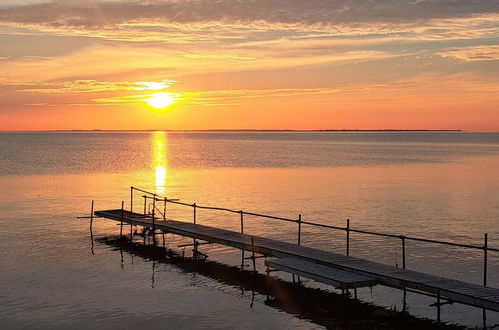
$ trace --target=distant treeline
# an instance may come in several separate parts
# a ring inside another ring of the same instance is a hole
[[[460,129],[213,129],[191,130],[154,129],[134,130],[115,130],[93,129],[87,130],[52,130],[55,131],[71,131],[75,132],[102,131],[128,131],[147,132],[156,131],[179,132],[460,132],[465,131]]]

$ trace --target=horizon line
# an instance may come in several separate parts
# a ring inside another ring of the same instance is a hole
[[[392,128],[382,129],[252,129],[247,129],[52,129],[30,130],[0,130],[0,132],[154,132],[158,131],[171,132],[474,132],[461,129],[396,129]],[[494,130],[489,132],[495,132]]]

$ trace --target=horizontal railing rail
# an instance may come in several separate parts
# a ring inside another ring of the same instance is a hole
[[[307,221],[303,221],[301,215],[296,219],[286,218],[251,212],[247,212],[242,210],[235,210],[227,208],[197,205],[196,203],[188,203],[182,202],[177,199],[170,199],[166,197],[131,186],[131,212],[133,205],[133,193],[135,190],[148,195],[141,196],[146,200],[153,199],[153,202],[165,202],[164,214],[162,213],[163,218],[166,219],[166,203],[175,204],[194,208],[194,222],[196,222],[196,209],[214,210],[240,214],[241,232],[244,232],[243,216],[246,215],[294,223],[298,223],[298,245],[301,245],[301,229],[302,225],[306,225],[316,227],[336,230],[345,231],[347,235],[346,240],[346,255],[349,255],[349,249],[350,233],[356,233],[374,236],[390,238],[400,239],[402,243],[402,268],[406,269],[406,261],[405,244],[406,240],[457,247],[462,248],[479,250],[484,251],[484,275],[483,282],[485,287],[487,283],[487,255],[488,251],[499,252],[499,248],[488,247],[488,234],[484,234],[484,245],[477,245],[460,243],[417,237],[364,230],[351,228],[349,219],[347,219],[347,225],[343,227]]]

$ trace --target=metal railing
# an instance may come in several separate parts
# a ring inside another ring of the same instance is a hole
[[[166,203],[176,204],[193,208],[193,222],[196,223],[197,219],[197,209],[212,210],[235,213],[240,215],[240,231],[244,234],[244,215],[252,216],[281,221],[295,223],[297,224],[297,244],[301,246],[301,240],[302,226],[306,225],[314,227],[343,231],[346,231],[346,255],[349,256],[350,252],[350,233],[356,233],[374,236],[399,239],[401,244],[402,268],[406,269],[406,241],[413,241],[436,244],[483,251],[483,285],[487,287],[488,252],[499,252],[499,248],[493,248],[488,246],[488,234],[484,233],[484,241],[483,245],[478,245],[458,243],[417,237],[377,232],[351,228],[350,225],[350,219],[346,219],[346,225],[345,227],[316,223],[302,220],[302,216],[300,213],[297,219],[286,218],[251,212],[247,212],[242,210],[236,210],[220,207],[202,206],[195,203],[189,203],[181,202],[177,199],[171,199],[131,186],[130,203],[130,209],[133,213],[133,201],[134,191],[138,191],[145,194],[140,197],[144,198],[144,215],[148,215],[152,217],[154,225],[155,217],[155,209],[159,211],[156,206],[156,202],[163,202],[164,211],[159,213],[162,215],[163,220],[166,220]],[[146,205],[148,199],[152,199],[152,212],[147,214]]]

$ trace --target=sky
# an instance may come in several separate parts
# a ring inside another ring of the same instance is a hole
[[[169,129],[173,130],[224,129],[460,129],[472,131],[499,131],[499,0],[173,0],[57,1],[39,0],[0,0],[0,130],[115,129]]]

